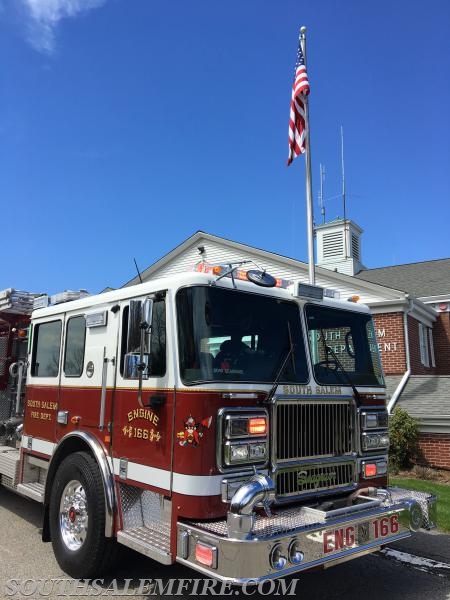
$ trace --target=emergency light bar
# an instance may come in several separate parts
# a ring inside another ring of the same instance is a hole
[[[202,273],[206,273],[218,276],[219,277],[228,277],[243,281],[251,282],[264,287],[275,287],[285,289],[291,285],[291,281],[280,278],[273,277],[264,271],[257,271],[253,269],[242,269],[235,267],[233,269],[233,265],[241,265],[244,263],[254,261],[240,261],[239,263],[221,264],[211,264],[201,261],[194,266],[194,271]]]

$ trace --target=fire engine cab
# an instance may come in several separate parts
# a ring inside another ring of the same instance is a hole
[[[195,271],[33,310],[28,338],[26,396],[14,403],[14,434],[0,439],[0,483],[44,504],[43,541],[51,541],[60,567],[74,578],[92,578],[110,567],[119,543],[164,564],[183,563],[205,575],[239,584],[280,577],[320,566],[325,567],[375,551],[383,545],[410,535],[412,530],[434,527],[435,497],[387,486],[388,419],[384,381],[372,319],[366,306],[334,298],[332,292],[314,286],[277,279],[249,263],[210,265],[201,261]]]

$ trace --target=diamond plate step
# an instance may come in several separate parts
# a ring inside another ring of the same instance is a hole
[[[118,531],[117,536],[118,542],[163,564],[172,564],[173,561],[170,552],[170,528],[161,523],[151,523],[146,526],[142,526],[126,530]]]

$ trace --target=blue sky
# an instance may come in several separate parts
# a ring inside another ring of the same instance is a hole
[[[450,2],[444,0],[316,1],[229,0],[225,2],[195,0],[0,0],[0,186],[1,226],[0,290],[6,287],[53,293],[66,289],[118,287],[135,275],[133,257],[143,269],[199,230],[307,261],[304,156],[286,168],[289,106],[299,26],[307,25],[307,42],[315,219],[322,222],[317,201],[320,162],[326,166],[325,203],[327,217],[343,216],[340,194],[340,126],[344,126],[347,214],[363,228],[362,256],[367,268],[449,257],[450,141]]]

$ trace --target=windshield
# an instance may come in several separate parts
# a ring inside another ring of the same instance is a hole
[[[177,304],[180,370],[182,379],[187,383],[203,381],[242,381],[273,382],[292,346],[294,350],[288,360],[279,381],[305,383],[309,380],[298,304],[294,302],[281,300],[276,298],[215,287],[199,286],[180,290],[177,295]]]
[[[350,379],[354,385],[371,386],[384,386],[384,380],[372,318],[369,314],[359,313],[313,305],[307,305],[305,310],[306,314],[311,355],[315,379],[322,384],[333,384],[348,385]],[[342,373],[343,368],[347,376]]]

